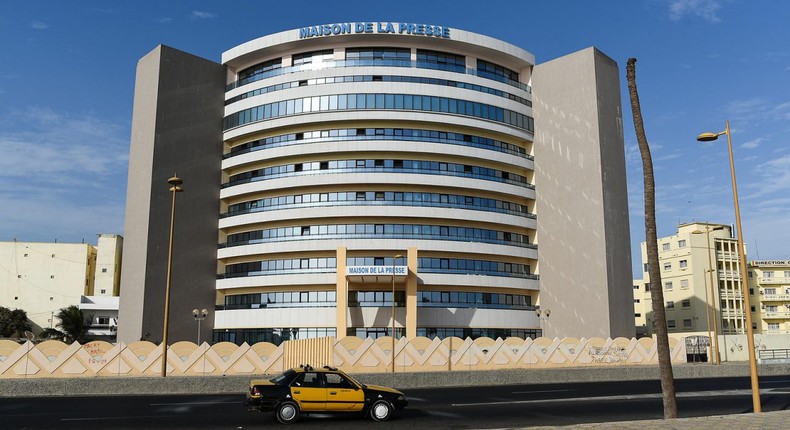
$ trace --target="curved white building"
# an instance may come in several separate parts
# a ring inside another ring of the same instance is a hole
[[[395,331],[397,337],[536,337],[552,322],[540,321],[534,309],[544,295],[538,272],[543,246],[539,210],[540,172],[531,81],[538,76],[533,55],[520,48],[485,36],[446,27],[405,23],[333,23],[287,31],[252,40],[223,53],[221,66],[162,46],[140,61],[135,102],[126,233],[125,258],[138,258],[141,270],[128,275],[121,291],[147,285],[125,307],[122,294],[120,337],[123,341],[125,316],[143,315],[126,337],[156,339],[156,308],[162,292],[152,293],[162,274],[161,238],[152,225],[168,207],[166,177],[175,172],[185,181],[176,212],[187,218],[176,224],[173,307],[198,308],[212,295],[212,341],[253,342],[324,336],[383,336]],[[607,203],[597,199],[600,214],[590,213],[588,202],[553,202],[546,208],[548,216],[583,214],[610,224]],[[588,286],[599,291],[572,291],[568,304],[586,295],[598,297],[607,315],[599,331],[613,332],[609,312],[612,284]],[[590,169],[601,177],[606,159],[575,168],[581,171],[580,186],[590,186],[606,199],[606,183],[585,177]],[[572,183],[560,184],[565,154],[547,156],[545,166],[558,176],[544,186],[567,190]],[[573,239],[552,231],[550,249],[573,251]],[[605,253],[589,263],[612,279],[611,255]],[[568,312],[564,318],[583,327],[595,322],[575,316]],[[571,261],[558,261],[548,265],[554,274]],[[624,261],[626,288],[630,287],[630,261]],[[172,323],[188,334],[190,319]],[[622,160],[622,134],[612,141]],[[591,49],[594,71],[603,55]],[[206,229],[216,233],[212,256]],[[554,138],[579,123],[570,120]],[[584,271],[585,285],[599,275]],[[209,283],[206,266],[216,269]],[[592,237],[607,237],[611,232],[596,232]],[[633,327],[629,309],[625,327]]]

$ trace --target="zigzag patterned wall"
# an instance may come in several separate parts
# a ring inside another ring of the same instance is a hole
[[[410,341],[402,337],[395,344],[395,372],[411,372],[593,366],[656,364],[658,360],[655,342],[650,338],[637,339],[569,338],[559,339],[539,338],[535,340],[515,338],[499,339],[479,338],[474,340],[455,338],[440,339],[416,338]],[[390,372],[392,364],[392,339],[388,337],[374,339],[346,338],[339,340],[332,338],[311,339],[287,342],[279,346],[268,343],[244,344],[240,346],[228,342],[197,345],[190,342],[176,342],[167,350],[167,375],[238,375],[273,374],[302,363],[317,365],[333,365],[351,373]],[[47,377],[156,376],[161,372],[162,348],[146,341],[115,345],[101,341],[68,345],[58,341],[46,341],[35,345],[29,342],[21,345],[10,340],[0,340],[0,378]],[[672,362],[686,362],[685,341],[669,338]]]

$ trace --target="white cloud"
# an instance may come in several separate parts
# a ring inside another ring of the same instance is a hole
[[[675,153],[665,155],[658,157],[655,158],[654,161],[657,162],[669,161],[675,159],[677,159],[683,157],[682,153],[675,152]]]
[[[75,178],[81,178],[85,173],[100,174],[110,172],[126,164],[128,156],[127,136],[123,135],[120,127],[92,116],[74,117],[47,109],[32,108],[13,115],[12,120],[26,126],[21,131],[0,133],[0,153],[5,154],[0,161],[0,177],[28,177],[35,175],[42,179],[48,177],[64,179],[62,175],[74,174]]]
[[[740,146],[742,147],[740,148],[749,149],[754,149],[758,147],[764,140],[763,138],[758,138],[748,141]]]
[[[713,23],[719,22],[722,20],[718,17],[717,12],[721,7],[718,1],[714,0],[672,0],[669,7],[670,19],[674,21],[679,21],[687,15],[697,16],[702,18],[706,21]]]
[[[748,198],[754,198],[775,193],[786,194],[787,190],[790,190],[790,155],[786,155],[772,159],[760,165],[755,169],[762,181],[756,184],[752,184],[758,191],[748,196]]]
[[[34,21],[30,23],[30,27],[33,29],[38,30],[44,30],[49,28],[49,24],[45,22],[41,21]]]
[[[92,115],[80,115],[68,114],[44,108],[31,108],[26,110],[4,115],[0,121],[0,179],[3,185],[0,189],[0,230],[0,240],[20,239],[33,241],[58,239],[64,241],[78,242],[82,239],[93,240],[95,233],[122,233],[125,187],[128,164],[128,145],[129,133],[127,127]]]
[[[728,103],[726,109],[729,117],[741,121],[752,121],[756,122],[773,121],[785,121],[790,119],[790,102],[781,102],[774,105],[773,102],[761,97],[757,97],[745,100],[735,100]]]
[[[161,18],[157,18],[156,21],[157,22],[161,24],[168,24],[173,22],[173,19],[169,17],[163,17]]]
[[[773,108],[772,112],[778,119],[783,120],[790,120],[790,102],[786,102],[778,105]]]
[[[201,19],[212,19],[217,17],[217,15],[213,13],[202,11],[192,11],[190,15],[190,18],[194,20]]]

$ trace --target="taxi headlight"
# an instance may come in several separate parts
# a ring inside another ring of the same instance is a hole
[[[398,396],[397,400],[400,401],[406,401],[406,399],[405,395],[401,395],[399,396]]]

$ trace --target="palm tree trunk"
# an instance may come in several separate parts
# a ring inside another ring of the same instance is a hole
[[[635,76],[635,58],[629,58],[627,64],[627,80],[632,110],[634,126],[642,160],[644,181],[645,228],[648,265],[648,271],[654,319],[656,326],[656,339],[660,373],[660,378],[663,396],[664,419],[677,418],[677,405],[669,346],[663,292],[658,255],[655,209],[655,188],[654,175],[651,155],[644,129]]]

